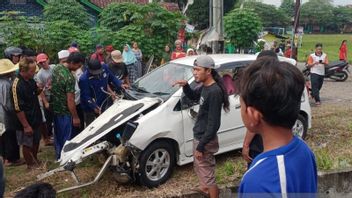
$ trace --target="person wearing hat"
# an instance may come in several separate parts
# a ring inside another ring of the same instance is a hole
[[[113,50],[111,54],[112,62],[108,64],[110,70],[111,70],[115,77],[121,81],[122,81],[126,88],[129,88],[130,86],[127,67],[123,61],[123,59],[121,51],[117,50]]]
[[[40,68],[38,72],[35,76],[35,79],[39,87],[43,88],[43,92],[41,95],[40,100],[42,103],[41,107],[45,106],[43,108],[45,120],[45,126],[41,127],[43,128],[42,132],[45,144],[46,145],[52,145],[52,142],[50,141],[50,137],[53,133],[52,132],[53,114],[49,107],[51,92],[51,83],[52,71],[55,65],[49,65],[50,60],[46,53],[41,53],[36,56],[36,61]]]
[[[81,97],[81,106],[84,112],[84,117],[86,126],[88,126],[92,121],[109,107],[113,104],[109,94],[111,91],[109,85],[113,85],[116,90],[121,90],[123,86],[121,81],[116,78],[106,64],[102,64],[96,59],[90,59],[88,63],[88,68],[82,75],[79,80],[79,85]]]
[[[215,159],[214,154],[218,151],[219,147],[217,134],[221,121],[221,115],[222,107],[225,111],[229,111],[229,98],[226,89],[220,76],[215,69],[215,61],[209,56],[198,56],[194,62],[193,75],[196,83],[202,83],[202,86],[194,90],[190,88],[190,86],[186,80],[177,80],[174,85],[179,85],[183,87],[183,91],[188,98],[195,101],[199,101],[199,110],[193,130],[194,134],[193,147],[194,165],[194,169],[198,177],[200,184],[199,188],[191,189],[202,194],[213,198],[219,196],[219,191],[215,181]]]
[[[13,63],[8,59],[0,59],[0,91],[1,89],[0,98],[0,145],[1,155],[4,159],[4,165],[7,166],[18,165],[22,165],[23,161],[20,158],[20,152],[19,147],[17,143],[16,133],[16,129],[14,126],[17,120],[11,100],[11,96],[10,96],[12,80],[13,80],[15,72],[17,69]]]
[[[32,58],[26,57],[21,59],[19,63],[19,73],[14,80],[12,85],[11,92],[12,100],[17,117],[20,124],[16,128],[16,134],[18,143],[22,148],[22,152],[28,169],[40,166],[40,162],[37,157],[41,135],[40,132],[39,127],[43,120],[38,99],[38,97],[42,90],[38,88],[36,83],[34,79],[36,68],[36,62]]]
[[[6,48],[4,51],[4,57],[9,59],[12,63],[16,65],[20,60],[21,55],[22,53],[22,49],[20,48],[11,46],[11,47]]]
[[[96,51],[91,55],[90,59],[95,59],[100,60],[98,61],[102,64],[106,63],[103,61],[105,61],[104,58],[104,49],[103,45],[99,44],[97,44],[96,47]]]
[[[52,84],[50,105],[51,105],[54,115],[54,141],[56,156],[56,160],[60,159],[61,151],[64,145],[67,140],[71,139],[73,133],[74,127],[80,127],[80,122],[81,122],[77,113],[75,101],[75,78],[71,72],[74,71],[81,67],[85,61],[84,56],[78,52],[71,53],[67,50],[61,50],[58,54],[59,59],[60,63],[54,67],[52,74]]]
[[[114,49],[112,45],[107,45],[105,48],[105,63],[108,64],[111,62],[112,62],[111,53],[113,50],[114,52]]]

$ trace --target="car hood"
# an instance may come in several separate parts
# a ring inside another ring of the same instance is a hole
[[[121,99],[116,102],[103,113],[82,131],[82,132],[72,139],[66,142],[61,152],[61,157],[59,160],[60,164],[62,165],[69,161],[74,157],[80,156],[84,149],[88,147],[96,141],[103,137],[107,134],[112,130],[144,111],[154,105],[161,102],[159,98],[149,98],[147,97],[142,99],[133,101]]]

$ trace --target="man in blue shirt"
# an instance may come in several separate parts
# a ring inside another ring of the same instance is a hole
[[[109,107],[111,106],[112,102],[109,93],[113,94],[113,91],[111,90],[109,85],[113,85],[113,87],[117,89],[121,89],[122,85],[121,81],[116,78],[110,70],[107,65],[101,63],[96,59],[91,59],[88,63],[88,68],[82,75],[79,80],[79,84],[81,100],[81,105],[84,112],[84,117],[86,126],[88,126],[92,121]]]
[[[302,74],[297,68],[290,64],[285,62],[280,62],[276,59],[269,57],[262,57],[246,68],[241,78],[240,89],[241,113],[243,121],[248,130],[253,131],[261,135],[263,140],[264,152],[256,157],[242,179],[239,190],[239,197],[314,197],[317,190],[317,169],[314,155],[307,145],[300,139],[292,135],[291,129],[297,118],[300,110],[301,96],[304,89],[305,80]]]

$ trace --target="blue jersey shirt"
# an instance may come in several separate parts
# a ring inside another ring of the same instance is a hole
[[[107,108],[108,100],[109,95],[105,92],[108,92],[107,88],[110,83],[117,88],[121,88],[121,81],[116,78],[111,71],[107,66],[108,65],[102,64],[103,71],[101,74],[94,76],[90,74],[88,70],[84,71],[79,80],[80,96],[81,102],[81,106],[84,111],[90,112],[94,111],[95,108],[100,107],[103,111]]]
[[[315,156],[306,144],[300,139],[294,136],[294,137],[289,144],[279,148],[262,153],[255,158],[248,171],[244,175],[241,182],[239,190],[239,198],[254,197],[315,197],[315,193],[317,192],[317,170]]]

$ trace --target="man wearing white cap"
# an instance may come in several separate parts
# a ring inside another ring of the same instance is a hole
[[[80,120],[77,114],[75,102],[75,78],[71,72],[76,70],[81,67],[84,62],[84,57],[78,52],[71,53],[67,50],[61,50],[58,54],[59,59],[60,63],[53,69],[52,78],[52,100],[49,102],[52,107],[54,115],[54,138],[56,155],[56,159],[60,159],[60,154],[64,144],[67,140],[71,139],[73,131],[73,127],[80,127]]]
[[[221,121],[221,110],[222,106],[225,111],[229,111],[229,101],[226,89],[219,75],[215,69],[215,61],[209,56],[199,56],[194,62],[193,73],[196,83],[202,83],[201,87],[193,91],[186,80],[180,80],[175,83],[183,87],[183,91],[188,98],[195,101],[199,101],[200,106],[195,125],[193,129],[194,135],[193,145],[194,169],[199,179],[200,184],[199,188],[192,189],[202,194],[214,198],[219,197],[219,191],[215,181],[215,159],[214,155],[219,149],[217,134]]]

